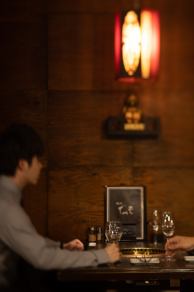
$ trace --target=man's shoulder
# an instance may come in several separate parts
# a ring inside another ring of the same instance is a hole
[[[0,222],[2,222],[2,224],[6,224],[6,222],[22,220],[23,218],[27,216],[27,215],[22,207],[18,204],[13,203],[2,199],[0,199]]]

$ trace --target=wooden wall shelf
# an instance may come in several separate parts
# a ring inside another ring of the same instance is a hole
[[[145,125],[145,129],[143,130],[125,130],[124,127],[124,122],[122,117],[110,117],[106,120],[105,125],[105,131],[106,135],[108,138],[117,139],[121,139],[142,138],[158,138],[160,130],[160,121],[158,117],[145,117],[143,121]]]

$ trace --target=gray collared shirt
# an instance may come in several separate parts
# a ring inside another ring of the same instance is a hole
[[[14,183],[12,179],[6,176],[0,176],[0,240],[3,245],[4,243],[4,250],[7,246],[7,252],[11,250],[12,251],[37,268],[46,270],[72,268],[88,266],[95,266],[99,264],[109,263],[109,258],[104,249],[89,251],[71,251],[63,249],[60,249],[59,242],[48,239],[42,236],[37,232],[25,210],[22,207],[20,203],[22,195],[21,192]]]

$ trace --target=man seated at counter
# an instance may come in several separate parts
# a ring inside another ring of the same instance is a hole
[[[118,245],[112,244],[102,249],[89,251],[83,251],[84,247],[80,240],[75,239],[65,244],[61,247],[59,242],[46,238],[41,235],[37,232],[25,210],[21,205],[22,191],[28,184],[36,184],[43,166],[40,159],[43,153],[43,144],[41,138],[35,130],[26,124],[13,124],[4,131],[0,136],[0,289],[7,286],[17,278],[14,266],[17,266],[18,258],[22,258],[34,267],[43,270],[73,268],[89,266],[97,266],[98,264],[113,263],[119,260],[120,255]]]

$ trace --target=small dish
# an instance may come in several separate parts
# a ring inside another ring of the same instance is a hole
[[[184,256],[185,261],[192,262],[194,262],[194,256]]]
[[[158,264],[160,263],[160,259],[157,257],[132,257],[128,260],[130,260],[130,263],[135,264]]]

